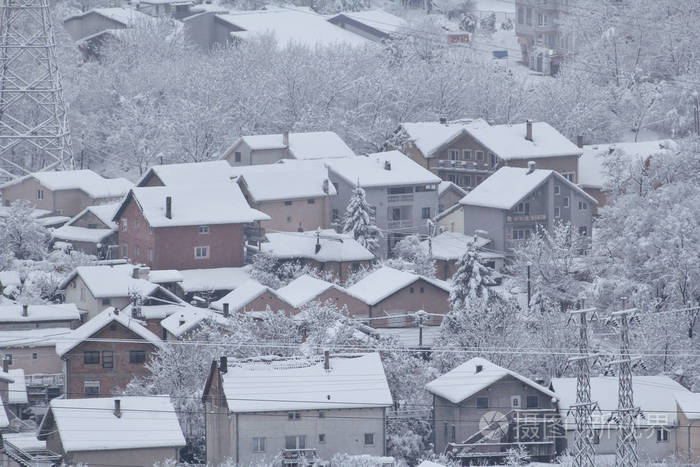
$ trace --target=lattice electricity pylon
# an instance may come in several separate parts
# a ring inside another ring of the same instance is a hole
[[[615,321],[619,324],[620,340],[620,359],[609,364],[617,364],[619,368],[618,379],[618,407],[615,418],[618,425],[618,433],[616,449],[616,467],[637,467],[639,462],[637,453],[636,420],[641,412],[639,408],[634,406],[632,378],[632,365],[633,359],[630,352],[630,345],[629,328],[630,322],[637,310],[633,308],[612,313],[610,319]]]
[[[72,152],[65,106],[56,56],[54,35],[48,0],[0,0],[0,177],[15,177],[34,171],[58,168],[70,168],[72,164]]]
[[[590,360],[599,358],[597,354],[589,354],[587,330],[587,317],[589,313],[595,317],[596,308],[587,308],[589,309],[570,310],[570,323],[576,314],[579,318],[579,355],[570,358],[569,363],[576,362],[577,389],[576,404],[572,405],[570,410],[573,410],[576,427],[576,432],[573,450],[573,467],[595,467],[595,452],[593,440],[592,415],[597,406],[597,402],[591,401],[590,375]]]

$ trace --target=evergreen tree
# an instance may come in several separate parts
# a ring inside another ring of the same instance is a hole
[[[344,229],[342,232],[352,234],[353,238],[370,251],[375,252],[380,248],[379,240],[382,236],[381,232],[378,227],[374,224],[374,215],[372,207],[367,203],[365,190],[359,186],[359,180],[355,189],[354,189],[349,203],[346,209]]]
[[[462,310],[478,307],[485,304],[489,297],[489,293],[487,286],[495,285],[495,281],[492,274],[494,272],[489,268],[481,264],[478,253],[472,243],[466,252],[460,259],[457,264],[457,270],[452,279],[450,294],[449,298],[452,310]]]

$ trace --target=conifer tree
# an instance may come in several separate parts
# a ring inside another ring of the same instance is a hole
[[[460,259],[457,264],[457,270],[452,279],[450,295],[449,298],[452,310],[461,310],[475,307],[485,304],[489,297],[489,293],[487,286],[495,285],[495,281],[491,269],[481,264],[478,253],[474,245],[472,243],[466,252]]]
[[[365,190],[360,186],[359,181],[353,192],[345,213],[345,220],[343,232],[352,234],[353,238],[370,251],[375,252],[380,248],[379,240],[382,236],[381,232],[378,227],[374,224],[374,215],[372,207],[367,203]]]

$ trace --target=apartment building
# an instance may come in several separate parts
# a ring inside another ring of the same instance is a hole
[[[562,19],[567,13],[570,7],[569,0],[516,0],[516,33],[521,50],[522,62],[532,70],[548,75],[557,75],[562,61],[569,55],[573,53],[573,37],[562,29]]]

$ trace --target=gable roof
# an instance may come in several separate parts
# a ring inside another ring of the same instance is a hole
[[[82,170],[50,171],[44,172],[35,172],[15,180],[6,183],[0,186],[2,188],[12,186],[23,182],[31,178],[35,179],[45,187],[50,190],[55,191],[76,189],[81,190],[92,198],[116,198],[125,195],[133,185],[131,182],[124,178],[107,179],[96,173],[91,170]]]
[[[79,399],[52,399],[49,405],[49,410],[43,419],[39,428],[39,439],[45,439],[49,431],[54,430],[53,423],[60,438],[64,452],[115,450],[166,447],[183,447],[186,443],[174,407],[168,396],[120,396],[114,397]],[[117,417],[113,412],[115,399],[120,400],[121,416]]]
[[[250,266],[232,267],[201,269],[179,270],[182,280],[179,284],[184,293],[190,293],[207,291],[212,290],[218,291],[223,290],[230,291],[235,289],[250,278]]]
[[[210,308],[219,311],[223,310],[224,304],[229,304],[229,311],[233,313],[241,310],[254,300],[267,292],[277,296],[277,292],[253,279],[251,279],[244,282],[235,289],[220,299],[210,304]],[[263,310],[254,310],[257,311],[265,311]]]
[[[204,308],[200,308],[188,305],[184,305],[181,309],[162,320],[160,324],[165,329],[171,334],[176,337],[180,337],[196,327],[204,321],[209,319],[213,320],[219,324],[224,325],[228,324],[229,320],[221,315]]]
[[[78,276],[83,280],[93,297],[98,298],[127,297],[132,292],[138,292],[145,296],[149,296],[159,289],[172,296],[172,294],[159,286],[143,279],[137,279],[133,277],[134,266],[130,264],[118,264],[112,265],[80,266],[73,270],[60,284],[58,288],[65,289],[72,280]],[[173,296],[174,301],[180,300]]]
[[[257,251],[263,252],[280,259],[303,258],[323,262],[369,261],[376,258],[371,252],[350,236],[337,233],[331,229],[314,232],[278,232],[266,234],[267,242],[260,243]]]
[[[343,157],[355,156],[355,154],[340,137],[335,132],[327,131],[319,131],[317,132],[289,133],[289,152],[291,157],[301,160]],[[283,138],[283,134],[263,134],[261,135],[251,135],[243,136],[236,140],[227,153],[244,141],[252,150],[279,149],[284,149]],[[334,28],[340,29],[335,26],[329,25]]]
[[[473,127],[488,126],[488,123],[482,119],[464,119],[445,123],[441,123],[437,121],[427,122],[405,122],[401,124],[400,130],[403,131],[413,145],[427,158],[433,157],[438,151],[451,142],[467,133],[467,129]]]
[[[430,171],[421,166],[399,151],[394,150],[360,156],[345,158],[330,159],[326,161],[329,170],[354,186],[358,181],[362,187],[377,187],[403,185],[439,184],[442,180]]]
[[[700,420],[700,393],[685,391],[678,391],[674,393],[674,397],[678,406],[688,420]]]
[[[449,284],[441,280],[429,278],[405,271],[398,270],[387,266],[383,266],[375,270],[347,289],[347,293],[361,300],[369,305],[375,305],[388,297],[421,279],[449,293]]]
[[[455,232],[443,232],[429,239],[421,241],[421,249],[427,253],[432,247],[432,257],[437,260],[446,260],[444,261],[457,260],[463,256],[474,242],[474,236]],[[479,251],[479,256],[485,258],[503,258],[502,254],[485,251]],[[477,249],[480,249],[491,243],[490,239],[478,237],[476,243]],[[431,247],[429,243],[433,243]]]
[[[136,184],[136,187],[144,187],[154,175],[166,186],[201,185],[206,185],[216,183],[230,183],[233,175],[231,166],[226,161],[220,160],[215,161],[210,161],[191,163],[169,164],[151,166]]]
[[[450,190],[454,190],[455,191],[462,196],[465,196],[467,193],[467,191],[457,185],[453,182],[449,181],[444,181],[444,180],[439,183],[438,188],[438,193],[440,197],[446,192]]]
[[[152,228],[181,226],[247,223],[262,220],[270,220],[269,216],[257,210],[250,208],[239,187],[233,183],[218,183],[220,184],[152,187],[141,187],[133,188],[116,213],[114,219],[119,219],[123,211],[132,199],[138,204],[145,219]],[[165,216],[166,197],[172,198],[172,210],[171,219]]]
[[[107,227],[117,229],[117,224],[113,221],[113,217],[120,205],[120,203],[109,203],[105,204],[88,206],[70,220],[66,225],[70,226],[87,214],[91,214],[95,216]]]
[[[260,202],[280,200],[288,200],[324,197],[336,195],[336,191],[329,178],[327,168],[321,163],[296,164],[292,162],[236,167],[230,167],[231,171],[238,176],[238,181],[244,185],[247,191],[256,202]]]
[[[116,229],[93,229],[85,227],[79,227],[68,225],[64,225],[51,232],[52,238],[69,242],[78,242],[99,243],[116,232]]]
[[[23,316],[23,305],[18,304],[0,305],[0,323],[14,323],[48,321],[57,321],[80,320],[80,312],[74,303],[65,303],[63,304],[47,304],[29,305],[27,309],[28,316]]]
[[[277,295],[282,299],[287,302],[295,308],[298,308],[312,301],[325,291],[332,288],[344,290],[334,284],[314,277],[307,274],[304,274],[283,287],[277,290]]]
[[[143,341],[158,347],[162,347],[162,342],[160,338],[154,334],[141,324],[141,322],[131,317],[131,313],[117,313],[113,307],[109,307],[67,335],[60,338],[56,345],[56,352],[60,358],[108,325],[113,322],[119,323],[137,335]]]
[[[373,10],[355,11],[343,11],[327,19],[332,22],[338,18],[345,17],[362,24],[367,27],[388,35],[398,32],[408,25],[404,19],[389,13],[381,9],[371,9]]]
[[[148,15],[136,10],[130,8],[116,7],[109,8],[95,8],[83,13],[66,18],[64,22],[85,17],[92,14],[97,14],[119,23],[126,27],[133,27],[140,23],[153,21],[153,18]]]
[[[597,201],[579,187],[562,176],[558,172],[551,170],[536,169],[530,173],[530,168],[502,167],[488,177],[460,200],[460,205],[476,206],[506,210],[510,210],[519,202],[542,185],[551,177],[556,177],[560,183],[567,185],[581,196],[587,198],[589,202],[597,205]]]
[[[230,412],[234,413],[351,408],[388,407],[393,403],[380,356],[376,353],[358,354],[342,356],[330,356],[330,370],[325,370],[323,361],[315,361],[286,359],[267,362],[257,361],[246,363],[236,363],[230,358],[228,372],[222,375],[223,389]]]
[[[504,378],[510,376],[552,398],[557,398],[556,394],[547,388],[516,372],[499,366],[482,357],[475,357],[430,382],[426,386],[426,390],[433,394],[448,400],[454,404],[458,404],[477,393]],[[477,365],[482,367],[481,371],[477,372]]]

